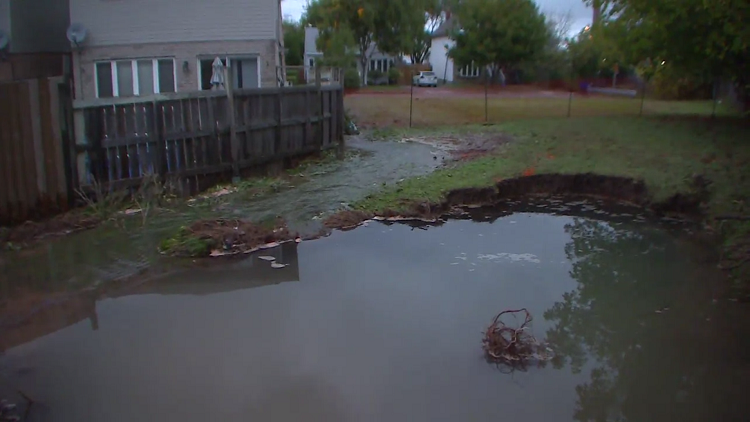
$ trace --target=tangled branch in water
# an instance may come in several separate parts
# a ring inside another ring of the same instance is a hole
[[[530,363],[534,363],[542,365],[553,358],[552,352],[547,346],[536,339],[531,332],[531,323],[533,318],[526,308],[516,310],[507,310],[499,313],[485,331],[483,342],[483,347],[487,361],[512,370],[525,370]],[[514,328],[507,325],[502,318],[511,316],[517,321],[519,316],[523,316],[523,322]]]

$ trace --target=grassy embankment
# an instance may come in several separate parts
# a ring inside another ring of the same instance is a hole
[[[710,181],[710,198],[705,205],[706,223],[721,234],[724,244],[724,267],[733,269],[739,279],[750,280],[750,222],[746,220],[717,220],[727,215],[746,216],[750,205],[750,124],[746,121],[730,118],[726,109],[720,108],[718,120],[708,119],[713,104],[701,102],[647,102],[647,117],[642,118],[623,112],[634,100],[593,99],[585,108],[579,107],[579,117],[569,119],[557,117],[533,118],[550,110],[550,100],[513,99],[498,100],[492,107],[518,106],[501,114],[505,122],[494,126],[454,125],[483,118],[483,99],[448,99],[434,105],[431,114],[423,114],[426,124],[434,127],[422,129],[383,128],[382,122],[399,120],[400,108],[392,105],[389,110],[379,101],[364,103],[355,98],[346,104],[364,126],[377,126],[379,134],[394,137],[444,132],[500,131],[516,139],[490,155],[444,168],[426,176],[406,180],[368,197],[356,204],[358,209],[376,213],[388,210],[407,211],[416,203],[439,203],[451,189],[492,186],[500,180],[532,174],[557,173],[566,174],[589,173],[627,177],[645,181],[652,201],[658,202],[678,193],[689,193],[694,176],[699,175]],[[525,104],[546,104],[547,108],[522,107]],[[441,123],[454,126],[437,127]]]

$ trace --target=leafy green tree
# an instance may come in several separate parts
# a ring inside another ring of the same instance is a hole
[[[480,67],[491,66],[493,76],[498,75],[503,68],[514,68],[540,54],[549,39],[549,32],[544,16],[532,0],[463,0],[457,4],[455,14],[461,26],[451,35],[456,42],[455,46],[448,53],[460,66],[473,62]]]
[[[374,17],[374,40],[381,52],[396,56],[400,56],[413,50],[416,43],[422,41],[425,30],[425,25],[427,4],[427,0],[401,0],[397,1],[376,1],[373,9]]]
[[[308,4],[304,18],[305,22],[317,27],[320,32],[318,43],[320,50],[325,54],[332,38],[338,38],[340,32],[344,31],[351,35],[340,37],[335,44],[340,44],[342,40],[351,41],[358,54],[358,60],[363,70],[361,77],[363,84],[366,82],[368,65],[372,52],[370,48],[374,40],[375,28],[375,22],[378,0],[314,0]]]
[[[303,65],[304,55],[304,43],[305,33],[304,28],[301,23],[289,20],[284,20],[283,24],[283,31],[285,51],[285,61],[287,66],[299,66]]]
[[[639,63],[644,60],[665,61],[677,69],[692,75],[701,73],[705,80],[731,79],[747,94],[747,88],[750,83],[750,24],[750,2],[744,0],[604,0],[604,24],[610,32],[615,31],[619,36],[610,38],[618,41],[623,52],[629,55],[632,63]]]

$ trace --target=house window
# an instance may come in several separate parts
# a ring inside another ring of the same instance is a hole
[[[260,78],[259,57],[225,57],[220,59],[224,65],[230,64],[233,86],[233,88],[241,89],[250,88],[260,88]],[[200,86],[202,90],[208,90],[212,89],[211,79],[213,74],[213,63],[216,57],[213,58],[199,59],[199,74]]]
[[[309,67],[315,67],[315,62],[314,58],[310,58],[309,61]]]
[[[462,67],[459,71],[459,76],[465,78],[478,78],[480,75],[480,67],[475,65],[473,61],[472,63],[466,66]]]
[[[389,64],[393,63],[387,59],[371,59],[369,65],[369,71],[374,71],[387,72],[389,68]]]
[[[120,60],[105,62],[99,62],[95,64],[96,94],[97,98],[128,97],[163,93],[176,92],[176,78],[174,60],[170,59],[152,59]]]

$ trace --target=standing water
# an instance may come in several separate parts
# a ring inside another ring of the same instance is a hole
[[[679,240],[683,231],[641,223],[533,213],[519,213],[479,222],[459,220],[426,229],[377,223],[315,241],[287,244],[240,261],[226,261],[223,265],[181,271],[96,298],[82,299],[40,321],[30,321],[1,333],[14,335],[0,356],[3,391],[20,390],[34,400],[28,420],[35,421],[367,421],[470,421],[493,420],[546,421],[695,421],[744,419],[750,407],[745,397],[750,378],[747,318],[742,306],[716,298],[713,288],[720,274],[700,263],[695,246]],[[483,360],[481,334],[499,311],[526,307],[533,314],[533,335],[548,342],[556,357],[546,365],[508,373]],[[269,256],[286,267],[273,270]]]

